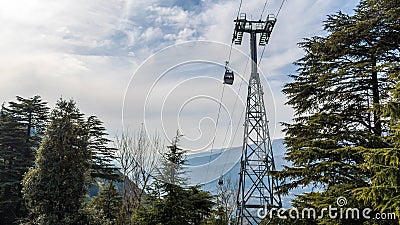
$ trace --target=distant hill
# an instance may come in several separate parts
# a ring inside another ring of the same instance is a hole
[[[209,191],[214,194],[216,194],[218,179],[222,176],[225,178],[230,177],[233,184],[237,184],[239,179],[240,160],[242,148],[242,146],[226,149],[218,149],[211,151],[192,154],[187,157],[187,164],[186,168],[190,185],[201,184],[203,185],[203,189]],[[290,163],[284,160],[286,149],[283,143],[283,139],[274,139],[272,142],[272,147],[274,155],[276,169],[281,170],[283,165],[290,165]],[[304,189],[291,193],[287,196],[282,196],[282,199],[284,207],[290,207],[290,200],[295,196],[293,195],[301,193],[309,189]]]
[[[228,149],[218,149],[210,151],[192,154],[188,155],[187,160],[187,164],[186,168],[191,184],[207,184],[216,182],[221,175],[227,176],[236,177],[239,171],[239,167],[242,148],[242,146],[237,147],[233,147]],[[283,144],[283,139],[276,139],[272,141],[272,147],[274,155],[276,168],[279,170],[282,168],[282,165],[289,165],[283,158],[286,150]]]

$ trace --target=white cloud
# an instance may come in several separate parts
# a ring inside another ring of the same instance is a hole
[[[177,33],[179,34],[166,34],[164,37],[164,39],[168,40],[173,41],[176,43],[177,43],[190,40],[193,39],[195,34],[196,34],[196,30],[188,28],[184,28]]]
[[[186,25],[190,19],[191,19],[188,11],[186,11],[179,7],[175,6],[171,7],[167,7],[149,6],[148,9],[150,13],[150,15],[146,18],[152,20],[152,19],[157,23],[164,26],[176,26],[181,27]]]
[[[158,27],[150,27],[145,30],[141,37],[146,41],[148,42],[153,41],[157,39],[159,39],[163,37],[163,33],[161,29]]]

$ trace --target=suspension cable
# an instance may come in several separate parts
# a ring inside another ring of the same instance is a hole
[[[234,114],[239,97],[240,92],[243,84],[244,78],[245,75],[247,70],[248,64],[250,60],[249,56],[248,58],[243,72],[243,76],[244,75],[242,80],[241,80],[239,88],[237,93],[239,94],[236,96],[234,104],[232,108],[232,115]],[[228,131],[230,127],[231,123],[229,123],[228,127],[225,133],[223,144],[224,145],[225,145],[228,132]]]
[[[222,100],[224,95],[225,85],[223,85],[223,88],[219,104],[219,107],[217,116],[216,125],[215,134],[217,133],[217,129],[219,121],[220,115],[222,104]],[[211,153],[212,151],[214,146],[215,140],[215,136],[214,136],[212,144]]]
[[[227,63],[228,62],[229,64],[231,57],[232,51],[234,39],[233,40],[233,37],[230,45],[230,49],[228,59]],[[238,19],[240,14],[242,3],[243,0],[240,0],[239,8],[238,9],[237,13],[237,17]],[[232,37],[234,35],[233,33]]]
[[[237,19],[239,16],[242,4],[242,0],[240,0],[239,9],[238,7]]]
[[[276,15],[276,17],[278,17],[281,10],[286,0],[282,0],[282,2],[278,11]]]
[[[231,148],[233,144],[233,142],[237,134],[241,121],[242,120],[239,120],[236,127],[233,137],[230,142],[228,146],[231,146],[228,148]],[[222,173],[220,177],[222,177],[222,175],[224,172],[227,162],[226,160],[225,163],[224,162],[222,170],[221,174]],[[245,112],[246,107],[243,107],[240,117],[241,118],[243,118],[244,110]],[[230,149],[229,152],[228,152],[226,157],[229,158],[231,151]]]
[[[230,149],[232,146],[236,136],[241,122],[241,118],[243,118],[244,111],[246,107],[243,107],[242,111],[239,118],[240,118],[236,126],[233,137],[231,139],[228,144],[228,147],[225,149]],[[238,94],[236,97],[234,105],[232,111],[232,116],[236,108],[237,101],[239,97],[239,95],[244,79],[242,79],[239,87]],[[222,168],[220,177],[222,177],[224,173],[226,166],[226,164],[229,162],[226,160],[223,165],[223,168]],[[243,78],[245,76],[250,59],[249,56],[243,73],[244,74]],[[226,131],[223,143],[224,146],[226,141],[226,140],[230,124],[232,123],[230,123]],[[226,157],[229,158],[231,151],[229,150]],[[233,126],[232,127],[233,129]]]
[[[260,17],[260,20],[262,20],[263,14],[265,10],[268,0],[266,0],[263,7]]]
[[[284,4],[286,0],[282,0],[281,4],[276,14],[276,19],[277,19]],[[264,45],[263,50],[260,57],[258,64],[259,67],[261,63],[261,61],[262,60],[266,47],[266,45]]]
[[[215,141],[217,132],[218,126],[220,115],[222,104],[222,100],[224,95],[225,85],[224,83],[223,87],[219,103],[219,107],[216,122],[214,136],[212,141],[211,148],[208,161],[206,173],[206,177],[208,177],[209,166],[211,159],[211,158],[213,151]]]
[[[261,61],[262,60],[266,47],[266,45],[264,45],[260,58],[258,64],[259,67],[261,63]]]

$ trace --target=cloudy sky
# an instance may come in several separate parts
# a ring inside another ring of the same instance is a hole
[[[237,75],[234,85],[223,87],[221,79],[224,72],[224,62],[228,59],[234,19],[238,12],[239,0],[88,0],[15,0],[2,2],[0,9],[0,97],[0,101],[11,101],[17,95],[28,97],[39,94],[53,106],[58,98],[73,98],[83,112],[89,115],[95,114],[102,119],[112,136],[124,128],[137,129],[143,123],[150,133],[157,132],[167,139],[171,138],[178,128],[185,136],[182,141],[183,147],[194,150],[199,150],[241,145],[243,133],[243,111],[246,92],[246,81],[249,77],[248,56],[248,36],[245,35],[242,46],[233,46],[230,61],[230,65]],[[292,62],[301,57],[302,52],[296,45],[302,38],[322,34],[322,22],[327,15],[341,10],[350,14],[358,1],[338,0],[287,0],[280,13],[269,44],[266,48],[259,68],[265,92],[264,97],[270,123],[271,136],[278,138],[283,136],[279,122],[290,122],[293,111],[285,104],[285,96],[280,92],[284,83],[289,81],[287,75],[295,71]],[[282,0],[268,0],[265,11],[261,16],[265,0],[244,0],[240,11],[255,20],[277,12]],[[264,48],[259,47],[259,57]]]

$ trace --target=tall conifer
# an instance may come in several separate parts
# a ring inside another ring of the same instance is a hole
[[[21,191],[22,187],[21,182],[24,174],[28,169],[34,165],[34,157],[40,142],[42,139],[48,118],[48,111],[47,102],[42,101],[41,97],[36,95],[30,98],[16,97],[16,101],[11,101],[7,106],[3,106],[1,114],[4,122],[0,125],[1,129],[0,134],[0,158],[7,159],[7,166],[2,167],[1,186],[4,188],[0,188],[0,221],[8,217],[6,224],[16,223],[19,218],[25,217],[27,212],[22,197]],[[9,147],[12,141],[14,147]],[[3,215],[2,211],[6,212]]]
[[[369,162],[384,158],[384,152],[394,150],[396,145],[390,125],[391,116],[385,115],[385,105],[392,99],[389,91],[398,81],[391,80],[391,76],[399,76],[400,2],[389,0],[364,0],[356,7],[354,15],[348,15],[341,12],[328,16],[323,26],[328,35],[308,38],[299,44],[305,52],[304,57],[297,61],[298,73],[290,76],[294,81],[285,85],[283,91],[288,97],[288,102],[295,110],[295,116],[292,124],[285,124],[287,155],[286,159],[293,163],[276,175],[286,179],[287,183],[280,187],[280,191],[287,192],[293,189],[306,186],[318,187],[319,192],[306,193],[295,199],[295,205],[299,207],[321,206],[325,204],[334,204],[337,197],[342,196],[347,197],[349,207],[374,207],[370,201],[360,201],[353,191],[361,188],[375,186],[374,178],[380,174],[382,167],[375,171],[367,170]],[[327,220],[325,223],[338,224],[337,220],[331,221]],[[353,225],[364,221],[352,221]],[[373,209],[378,212],[378,206]]]
[[[36,161],[36,167],[29,170],[23,181],[23,189],[24,197],[27,201],[34,220],[40,224],[79,224],[81,220],[79,212],[83,199],[86,193],[85,183],[89,174],[91,154],[88,150],[89,141],[88,129],[82,114],[72,100],[68,101],[60,99],[57,103],[55,109],[51,112],[50,119],[50,123],[47,129],[46,134],[37,154]]]

